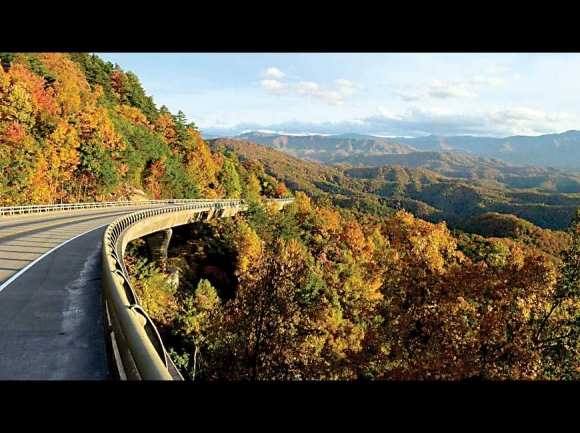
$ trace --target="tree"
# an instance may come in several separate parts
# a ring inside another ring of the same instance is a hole
[[[152,97],[146,95],[144,90],[136,74],[130,71],[127,71],[126,75],[130,90],[128,97],[130,104],[141,111],[146,116],[147,120],[151,123],[155,121],[159,114]]]
[[[258,177],[252,172],[250,172],[244,184],[243,193],[243,198],[249,202],[256,202],[260,200],[260,196],[262,189]]]
[[[550,308],[541,322],[536,335],[536,343],[541,347],[547,358],[544,369],[548,378],[563,380],[561,379],[578,380],[580,376],[578,365],[580,365],[580,208],[572,219],[572,241],[570,247],[563,252],[556,288]]]
[[[304,246],[297,240],[286,241],[278,240],[271,250],[263,250],[259,266],[243,267],[239,270],[239,283],[237,297],[224,306],[224,319],[220,333],[213,336],[213,354],[214,368],[210,377],[239,380],[287,380],[319,378],[321,361],[319,356],[325,341],[325,335],[317,326],[322,307],[320,282],[310,270],[312,263]]]
[[[174,333],[181,339],[180,350],[188,355],[184,358],[187,360],[182,367],[186,370],[189,376],[194,380],[199,377],[203,378],[204,368],[203,364],[204,356],[203,352],[207,347],[206,342],[214,321],[218,320],[216,316],[219,312],[219,307],[221,303],[216,291],[208,280],[204,279],[200,279],[193,294],[187,295],[179,308],[174,329],[178,330]]]
[[[229,158],[225,158],[223,165],[218,175],[218,179],[225,193],[227,198],[240,198],[242,194],[242,187],[240,183],[239,175],[233,162]]]

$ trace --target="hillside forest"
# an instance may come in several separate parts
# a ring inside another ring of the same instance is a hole
[[[300,170],[283,169],[301,161],[270,148],[267,158],[245,152],[259,145],[232,140],[224,142],[203,139],[202,132],[182,112],[172,113],[147,95],[136,75],[89,53],[0,53],[0,206],[95,201],[177,198],[243,198],[249,210],[233,217],[174,227],[167,263],[156,263],[148,259],[144,241],[138,238],[128,246],[125,261],[142,306],[156,323],[171,357],[188,381],[388,380],[577,380],[580,376],[580,216],[573,196],[547,195],[540,191],[527,191],[531,202],[539,197],[556,197],[567,212],[542,222],[508,210],[517,206],[470,211],[447,222],[454,208],[427,204],[408,194],[430,184],[453,184],[423,172],[421,177],[407,167],[339,170],[316,163]],[[416,186],[402,194],[391,189],[392,169]],[[273,197],[294,197],[281,212],[267,203]],[[450,191],[440,185],[425,197]],[[405,201],[425,204],[405,207]],[[547,215],[552,209],[536,207]],[[517,200],[527,200],[521,190]]]

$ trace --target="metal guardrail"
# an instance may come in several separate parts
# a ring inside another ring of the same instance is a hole
[[[123,259],[126,246],[129,242],[139,236],[134,229],[140,223],[145,225],[147,221],[164,214],[190,211],[195,214],[207,213],[207,217],[230,215],[246,208],[245,202],[241,200],[197,200],[193,203],[185,203],[181,201],[172,201],[173,206],[150,209],[126,215],[116,220],[107,227],[104,236],[102,255],[102,280],[106,319],[110,327],[110,342],[119,379],[138,380],[183,380],[166,351],[158,331],[148,315],[139,304],[138,298],[132,287]],[[294,199],[275,199],[281,207]],[[186,224],[186,221],[174,225]]]
[[[99,202],[76,203],[44,205],[37,205],[6,207],[0,207],[0,216],[7,215],[16,215],[20,214],[69,210],[95,208],[125,206],[137,206],[163,204],[197,203],[206,203],[213,202],[216,200],[206,199],[169,199],[167,200],[153,200],[131,201]]]

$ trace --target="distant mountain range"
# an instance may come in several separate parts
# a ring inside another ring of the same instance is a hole
[[[341,207],[362,209],[380,214],[403,208],[420,218],[434,222],[445,221],[452,227],[470,226],[470,219],[489,213],[513,215],[531,222],[538,227],[557,230],[569,227],[572,217],[580,206],[580,174],[548,168],[517,166],[497,160],[434,152],[417,152],[393,156],[407,159],[407,164],[402,163],[379,166],[354,166],[340,165],[332,166],[292,156],[272,147],[245,140],[224,138],[207,140],[212,151],[227,152],[233,151],[243,161],[259,161],[267,173],[284,182],[293,191],[303,191],[313,198],[326,197]],[[424,161],[419,156],[427,156]]]
[[[329,136],[317,135],[287,135],[259,132],[251,132],[228,138],[254,142],[274,148],[290,155],[332,165],[343,164],[374,166],[399,163],[390,159],[395,155],[406,155],[418,152],[441,152],[467,156],[495,159],[518,165],[550,167],[580,172],[580,131],[572,130],[562,133],[537,136],[515,136],[500,138],[469,136],[438,136],[434,135],[413,138],[403,137],[383,138],[358,134],[345,134]]]
[[[405,154],[418,151],[414,147],[407,145],[389,141],[375,137],[360,135],[345,135],[333,136],[311,135],[282,135],[259,132],[251,132],[231,138],[259,143],[273,148],[295,157],[304,158],[327,164],[335,163],[352,156],[366,156],[398,154]]]

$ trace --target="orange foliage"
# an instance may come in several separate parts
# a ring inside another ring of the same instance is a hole
[[[155,199],[159,199],[161,196],[161,187],[159,182],[165,171],[165,163],[166,159],[164,155],[160,159],[152,163],[148,169],[147,169],[144,181],[145,187],[153,193]]]
[[[288,191],[286,186],[284,182],[278,182],[276,187],[274,193],[276,197],[284,197],[287,195]]]
[[[457,250],[456,240],[443,222],[435,224],[416,218],[409,212],[402,210],[396,213],[383,227],[383,234],[388,237],[392,245],[399,249],[406,251],[408,255],[408,259],[422,263],[422,270],[438,273],[443,272],[450,264],[464,259],[463,254]]]
[[[3,128],[0,127],[1,134],[0,135],[0,143],[5,144],[9,146],[15,146],[19,144],[23,138],[26,131],[25,127],[19,123],[15,122],[12,122]]]
[[[166,113],[167,114],[161,114],[153,123],[155,130],[166,144],[173,144],[176,137],[175,124],[172,120],[170,114]]]
[[[79,112],[82,110],[87,99],[91,96],[90,86],[87,81],[85,75],[81,72],[76,63],[71,60],[67,53],[39,53],[39,58],[49,71],[53,73],[57,81],[53,82],[54,92],[54,98],[57,105],[59,114],[65,117]]]
[[[78,115],[79,127],[79,134],[81,141],[90,142],[99,141],[105,149],[111,151],[114,158],[120,156],[119,151],[125,149],[125,143],[121,139],[121,135],[116,132],[113,124],[109,117],[106,109],[102,107],[92,107],[88,106]]]
[[[378,334],[369,335],[366,343],[374,346],[374,353],[384,353],[371,361],[384,368],[382,378],[411,380],[426,379],[457,380],[471,378],[498,380],[525,380],[541,378],[541,352],[535,340],[538,325],[549,309],[555,286],[555,271],[552,263],[546,258],[525,256],[517,246],[506,252],[506,260],[497,260],[491,265],[483,261],[473,262],[455,250],[455,241],[444,224],[433,224],[417,219],[403,211],[388,219],[381,229],[391,242],[387,248],[397,251],[391,258],[391,265],[385,263],[388,269],[381,289],[388,307],[384,325]]]
[[[31,178],[31,183],[32,187],[30,192],[33,203],[52,203],[54,198],[50,185],[50,181],[48,171],[48,163],[46,159],[40,158]]]
[[[195,179],[201,194],[207,198],[212,198],[217,197],[220,192],[216,187],[219,183],[217,180],[217,172],[219,167],[213,157],[210,148],[201,136],[199,132],[189,128],[190,133],[180,145],[180,149],[172,148],[173,152],[182,154],[185,166],[185,172]]]
[[[53,89],[50,87],[46,87],[46,79],[37,76],[31,72],[24,66],[19,64],[15,64],[10,69],[8,73],[13,85],[17,83],[21,85],[28,91],[31,97],[31,101],[34,113],[44,109],[53,115],[56,115],[57,110],[52,98],[53,96]]]
[[[73,173],[80,161],[78,153],[78,149],[80,145],[78,134],[76,129],[71,125],[59,118],[54,131],[47,137],[47,141],[50,151],[50,169],[54,177],[63,181],[68,180],[72,177]]]
[[[110,72],[111,86],[117,97],[122,101],[127,95],[130,92],[128,80],[126,75],[123,71],[119,70],[114,70]]]
[[[262,266],[263,254],[262,241],[253,229],[241,219],[238,223],[238,229],[235,241],[237,248],[237,267],[235,273],[242,281],[257,279],[257,270]]]
[[[340,229],[340,215],[338,212],[325,207],[323,208],[317,207],[313,219],[314,226],[312,232],[319,235],[324,239],[330,239],[335,237],[338,233]]]
[[[355,221],[348,221],[345,225],[339,238],[341,242],[345,244],[348,249],[358,252],[362,252],[367,246],[364,233],[361,226]]]

